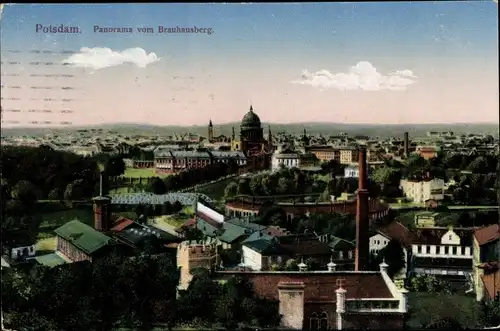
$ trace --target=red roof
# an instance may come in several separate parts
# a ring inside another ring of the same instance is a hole
[[[500,229],[499,224],[494,224],[489,226],[488,226],[478,229],[473,233],[475,237],[478,242],[479,246],[482,246],[486,244],[499,239],[500,237]]]
[[[132,220],[122,217],[118,217],[118,218],[115,222],[114,221],[110,230],[115,232],[119,232],[124,230],[126,228],[134,223]]]
[[[398,222],[393,222],[388,225],[378,230],[382,234],[388,238],[396,240],[406,247],[409,248],[412,244],[412,235],[408,229],[405,226]]]
[[[217,276],[223,279],[233,276],[241,276],[247,278],[252,282],[255,292],[259,295],[269,299],[279,300],[278,283],[291,283],[302,282],[305,286],[305,302],[326,301],[332,302],[336,301],[337,280],[343,280],[343,287],[346,291],[346,298],[374,298],[389,299],[393,297],[385,282],[380,274],[375,272],[371,273],[356,273],[352,272],[324,273],[305,272],[301,273],[273,272],[247,272],[230,271],[226,272],[219,272]]]

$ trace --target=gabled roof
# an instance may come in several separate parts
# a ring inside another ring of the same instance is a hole
[[[77,220],[73,220],[56,229],[55,232],[57,235],[71,243],[79,249],[83,251],[88,254],[92,254],[101,248],[107,245],[111,240],[111,238],[103,234],[91,227]]]
[[[289,255],[293,253],[290,250],[281,245],[274,239],[259,239],[254,241],[249,242],[245,242],[243,245],[265,256],[280,255]]]
[[[219,235],[218,238],[220,241],[231,244],[232,243],[244,236],[246,236],[250,235],[253,231],[237,225],[230,223],[224,222],[222,228],[223,233]]]
[[[396,240],[400,243],[407,248],[411,247],[412,243],[412,236],[409,230],[405,226],[398,222],[393,222],[378,230],[379,233],[388,238]]]
[[[114,221],[110,230],[115,232],[119,232],[122,231],[133,224],[134,223],[132,220],[122,217],[118,217],[118,218],[115,222]]]
[[[500,229],[499,224],[494,224],[478,229],[474,232],[474,236],[478,242],[479,246],[482,246],[486,244],[499,239],[500,237]]]

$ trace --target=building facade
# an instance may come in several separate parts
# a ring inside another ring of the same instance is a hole
[[[400,185],[401,188],[406,197],[416,203],[424,203],[429,200],[439,201],[444,199],[444,193],[445,183],[443,179],[434,178],[436,179],[418,181],[408,180],[401,180]]]

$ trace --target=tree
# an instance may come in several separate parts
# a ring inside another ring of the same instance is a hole
[[[126,167],[122,157],[120,156],[111,156],[106,162],[105,167],[105,171],[109,176],[114,177],[123,175],[125,171]]]
[[[400,271],[405,267],[405,260],[404,251],[400,243],[396,240],[393,239],[389,241],[386,247],[379,251],[378,258],[379,263],[383,261],[388,264],[388,275],[392,278]]]
[[[182,203],[177,200],[172,204],[172,209],[173,213],[177,213],[182,211],[184,207],[183,207]]]
[[[439,330],[443,329],[452,330],[461,330],[465,329],[462,326],[455,318],[451,317],[444,317],[442,318],[438,317],[434,319],[431,322],[425,326],[425,329],[430,329]]]
[[[483,173],[488,172],[488,163],[485,157],[481,156],[480,156],[476,158],[468,165],[468,170],[472,171],[474,173]]]
[[[11,195],[12,193],[12,198],[20,201],[28,205],[30,205],[37,201],[39,197],[38,193],[40,193],[38,189],[34,184],[27,180],[21,180],[15,184],[12,190]]]
[[[236,182],[232,181],[226,186],[226,187],[224,191],[224,198],[227,199],[225,200],[230,199],[236,196],[238,192],[238,185]]]
[[[72,182],[67,185],[65,190],[64,193],[64,199],[69,201],[76,200],[82,200],[85,196],[84,188],[83,185],[83,181],[80,179]]]
[[[167,193],[167,187],[164,182],[163,180],[158,177],[154,177],[149,180],[149,181],[147,189],[148,192],[159,195]]]

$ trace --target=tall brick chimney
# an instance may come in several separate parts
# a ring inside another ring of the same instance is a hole
[[[366,148],[362,147],[359,150],[358,166],[359,164],[359,181],[357,195],[356,224],[356,243],[355,266],[355,270],[358,271],[368,270],[369,256],[369,214],[368,191],[368,180],[366,156]]]
[[[103,196],[103,173],[100,174],[99,191],[99,196],[92,199],[93,201],[94,223],[94,228],[99,231],[108,231],[110,224],[110,212],[111,214],[110,205],[111,200],[109,197]]]
[[[407,158],[408,158],[409,154],[409,134],[410,133],[406,132],[404,134],[404,157]]]

